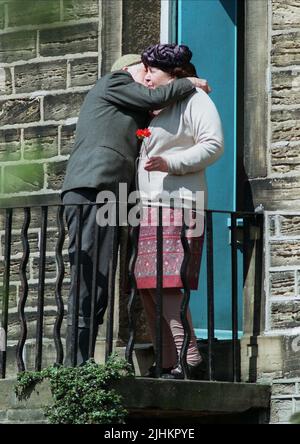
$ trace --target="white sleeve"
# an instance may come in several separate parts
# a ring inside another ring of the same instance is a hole
[[[177,153],[165,156],[169,169],[169,173],[176,175],[182,175],[199,171],[204,169],[216,161],[222,154],[224,150],[223,143],[223,134],[221,122],[217,109],[211,99],[201,90],[191,98],[184,112],[184,121],[190,128],[194,138],[195,144]]]

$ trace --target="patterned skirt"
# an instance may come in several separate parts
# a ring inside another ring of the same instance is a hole
[[[163,224],[163,288],[183,288],[180,272],[184,256],[184,250],[181,242],[182,220],[182,209],[177,209],[163,208],[162,216]],[[138,289],[147,289],[156,288],[157,280],[156,266],[157,262],[156,252],[157,238],[157,230],[158,208],[143,208],[143,217],[141,222],[138,247],[138,254],[134,272]],[[199,276],[204,236],[204,219],[202,215],[201,227],[199,236],[194,236],[195,221],[192,217],[186,235],[190,247],[191,253],[187,274],[190,289],[197,289]]]

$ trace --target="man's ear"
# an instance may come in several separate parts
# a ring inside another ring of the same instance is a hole
[[[128,71],[128,66],[124,66],[122,69],[122,70],[127,71]]]

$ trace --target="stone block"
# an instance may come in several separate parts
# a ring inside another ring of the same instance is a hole
[[[294,409],[294,413],[296,413],[300,412],[300,399],[296,399],[295,402]]]
[[[270,216],[268,217],[269,227],[269,235],[271,236],[275,236],[276,234],[276,216]]]
[[[66,87],[67,65],[65,61],[56,61],[58,62],[34,63],[15,67],[15,81],[16,93],[36,91],[37,90],[46,90],[65,89]]]
[[[273,29],[289,29],[294,27],[298,28],[300,21],[300,6],[298,0],[272,0],[272,25]]]
[[[12,81],[11,72],[9,68],[0,68],[0,96],[3,95],[8,95],[12,93]]]
[[[37,191],[43,188],[44,180],[44,173],[42,164],[37,164],[34,163],[30,164],[21,164],[4,167],[4,193],[10,193],[32,191]]]
[[[288,70],[290,71],[277,72],[273,72],[272,77],[272,104],[277,105],[286,105],[299,104],[300,102],[299,94],[300,90],[300,70]]]
[[[13,129],[11,130],[4,130],[0,131],[0,161],[13,160],[19,160],[21,156],[21,144],[20,140],[21,130],[19,129]]]
[[[300,112],[299,108],[294,110],[281,110],[271,112],[272,130],[272,142],[285,141],[296,141],[300,140]]]
[[[98,23],[90,23],[88,24],[83,24],[61,27],[53,29],[43,30],[40,33],[40,54],[43,56],[53,56],[78,53],[82,53],[90,51],[98,51]]]
[[[28,409],[21,408],[23,409],[9,409],[7,412],[7,422],[10,423],[18,423],[23,424],[21,423],[32,424],[36,424],[37,421],[40,421],[45,419],[43,409]]]
[[[0,410],[0,423],[6,423],[7,421],[7,411],[5,410]]]
[[[87,57],[89,58],[77,59],[70,62],[71,70],[71,86],[77,86],[94,85],[98,78],[98,57]]]
[[[271,63],[276,66],[281,66],[300,65],[300,34],[299,30],[294,32],[286,33],[272,36],[272,40]]]
[[[64,20],[76,20],[93,17],[98,17],[99,13],[99,7],[98,0],[86,0],[83,2],[80,0],[63,0],[63,14]]]
[[[55,252],[59,233],[58,234],[58,229],[53,229],[52,226],[50,230],[49,228],[47,231],[47,238],[46,251],[49,252]],[[67,252],[68,244],[68,240],[67,229],[65,226],[65,238],[63,246],[62,251]]]
[[[19,283],[20,281],[20,272],[21,258],[17,258],[19,259],[11,259],[10,268],[10,282]],[[2,276],[3,276],[4,268],[4,264],[2,260],[0,263],[0,271]]]
[[[4,17],[5,12],[4,8],[4,4],[0,4],[0,29],[3,29],[5,25],[5,15]]]
[[[65,176],[65,172],[67,163],[66,161],[61,161],[63,162],[57,162],[49,163],[47,166],[47,188],[56,190],[60,190],[62,187],[63,181]]]
[[[29,99],[19,99],[2,101],[0,102],[1,114],[2,112],[0,123],[2,125],[8,125],[25,123],[32,122],[40,120],[40,104],[39,99]]]
[[[298,335],[296,336],[285,336],[283,339],[283,355],[282,359],[283,363],[283,376],[288,379],[293,378],[300,378],[299,358],[300,360],[300,336]]]
[[[57,275],[56,264],[56,262],[55,257],[51,256],[46,256],[45,261],[45,280],[50,279],[55,279]],[[31,272],[30,274],[32,279],[38,279],[39,273],[39,258],[35,257],[32,257],[30,261],[31,263],[31,267],[30,265]]]
[[[45,271],[45,279],[54,279],[57,277],[57,273],[56,260],[54,256],[47,256],[46,258]],[[34,279],[38,279],[39,269],[39,258],[32,258],[32,278]],[[63,257],[65,269],[65,279],[70,277],[69,272],[69,258],[67,254],[64,254]]]
[[[50,335],[44,335],[43,347],[42,364],[42,368],[45,368],[51,365],[52,366],[56,361],[56,352],[55,345],[53,339],[53,330],[55,319],[53,316],[51,319],[52,324],[49,330]],[[26,346],[26,368],[29,370],[34,370],[35,366],[35,344],[31,344],[27,343]],[[65,337],[65,319],[62,324],[61,333],[61,338]],[[40,390],[42,384],[37,387],[38,394],[41,395]],[[31,400],[30,404],[32,404],[32,398],[29,399]],[[62,340],[63,345],[65,340]]]
[[[288,241],[270,241],[270,252],[271,266],[281,266],[296,265],[300,265],[300,241],[294,240]]]
[[[15,26],[32,25],[36,25],[48,23],[52,23],[60,20],[60,5],[59,0],[44,0],[40,1],[32,0],[15,0],[8,2],[8,6],[9,26],[11,27]]]
[[[10,285],[9,287],[8,300],[8,307],[9,309],[18,307],[17,306],[18,296],[18,286],[14,285]],[[2,285],[0,288],[0,296],[1,310],[2,308],[2,304],[4,293]]]
[[[53,327],[54,327],[57,314],[56,307],[45,307],[44,311],[43,334],[43,338],[53,338]],[[27,340],[32,339],[36,339],[37,320],[37,310],[32,311],[32,307],[28,306],[26,301],[25,312],[27,328]],[[9,340],[14,341],[19,340],[21,333],[20,326],[20,322],[18,313],[9,313],[8,330],[8,336]],[[28,295],[27,301],[31,297],[29,293]],[[30,356],[26,356],[26,360],[28,360]],[[63,333],[65,330],[64,326]],[[33,368],[28,368],[31,369],[33,370]]]
[[[287,297],[295,297],[295,271],[283,271],[281,272],[270,272],[270,295],[278,297],[278,296]]]
[[[28,60],[36,57],[36,31],[20,31],[18,32],[3,34],[0,37],[0,63],[5,63],[22,60]]]
[[[23,246],[22,244],[21,233],[12,233],[11,240],[11,256],[14,256],[23,253]],[[37,232],[35,233],[29,232],[28,235],[28,241],[31,254],[33,252],[38,252],[39,250],[39,237]],[[5,238],[3,233],[1,236],[1,245],[2,253],[4,250],[4,242]]]
[[[75,93],[61,94],[53,96],[46,96],[44,100],[44,114],[45,120],[61,120],[73,117],[77,117],[86,94],[86,92],[82,93]]]
[[[271,306],[271,322],[272,328],[294,328],[300,326],[300,301],[292,301],[290,302],[283,302],[281,303],[277,302],[273,302]]]
[[[270,178],[264,178],[249,180],[253,199],[253,206],[255,207],[262,203],[266,211],[276,211],[280,210],[287,211],[300,211],[300,201],[299,201],[300,185],[299,176],[282,176],[278,175],[278,177]]]
[[[44,291],[44,300],[45,306],[49,307],[53,307],[56,309],[57,304],[56,301],[56,283],[47,283],[46,281]],[[29,284],[29,294],[28,299],[26,305],[28,307],[37,307],[38,299],[38,284]],[[61,295],[65,305],[67,302],[69,291],[69,283],[64,283],[61,289]]]
[[[272,396],[285,395],[292,395],[296,393],[296,387],[295,383],[285,383],[284,381],[281,383],[273,383],[272,386]]]
[[[273,423],[289,422],[290,418],[292,414],[292,400],[287,400],[283,399],[279,400],[275,399],[271,400],[271,413],[270,422]]]
[[[32,160],[37,159],[49,158],[58,155],[58,127],[50,125],[45,127],[40,126],[31,128],[25,128],[24,133],[24,158]]]
[[[298,286],[298,293],[297,297],[299,297],[300,295],[300,270],[297,270],[296,275],[296,279]]]
[[[280,231],[282,235],[291,236],[300,236],[300,216],[286,216],[280,215],[279,217],[280,227]],[[300,149],[300,144],[299,147]]]
[[[73,148],[74,142],[75,140],[76,124],[72,124],[74,125],[66,125],[62,127],[61,132],[61,153],[62,155],[66,155],[70,154]]]
[[[152,44],[156,44],[160,39],[160,0],[143,0],[143,2],[136,0],[127,0],[125,9],[123,7],[123,21],[122,25],[123,41],[122,49],[123,53],[140,53],[143,49]]]
[[[298,172],[300,169],[300,144],[296,143],[288,143],[280,144],[280,146],[271,146],[271,156],[272,172],[277,173],[281,173]]]

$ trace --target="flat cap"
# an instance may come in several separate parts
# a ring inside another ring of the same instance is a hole
[[[139,54],[125,54],[117,59],[113,64],[111,68],[111,71],[121,70],[123,67],[128,66],[129,66],[141,63],[141,55]]]

